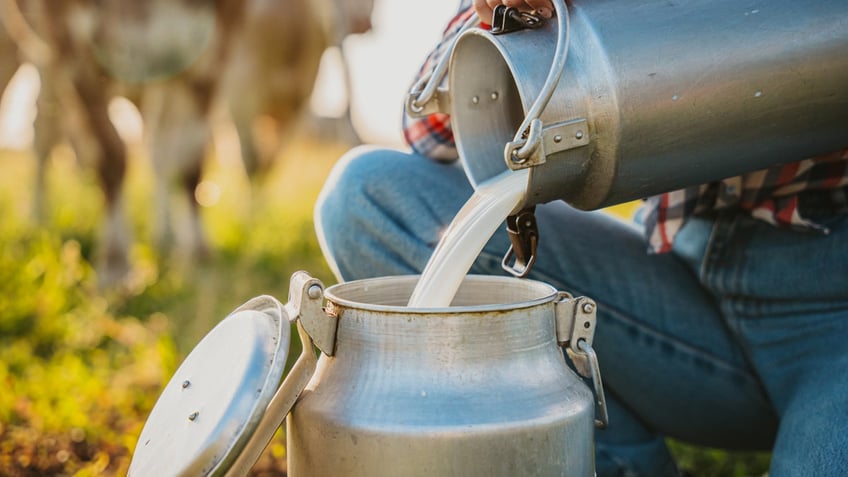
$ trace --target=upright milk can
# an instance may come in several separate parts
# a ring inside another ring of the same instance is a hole
[[[186,358],[156,404],[139,439],[129,475],[242,475],[249,470],[282,421],[286,420],[288,471],[290,476],[418,476],[449,475],[476,476],[594,476],[593,428],[605,425],[606,414],[597,362],[591,345],[595,324],[595,303],[586,297],[574,298],[541,282],[503,277],[467,276],[449,308],[406,308],[418,276],[387,277],[349,282],[324,289],[319,282],[300,271],[292,277],[289,303],[281,305],[269,296],[256,298],[223,320]],[[305,349],[281,386],[283,349],[288,350],[288,321],[295,321]],[[576,369],[587,378],[585,382],[567,365],[561,344]],[[323,351],[316,363],[313,345]]]
[[[410,91],[405,109],[413,117],[440,112],[450,114],[457,150],[467,177],[474,187],[507,171],[527,170],[527,184],[519,211],[507,220],[512,246],[503,259],[504,269],[517,276],[526,276],[535,261],[539,235],[533,214],[534,205],[561,199],[577,209],[592,210],[836,151],[848,146],[848,5],[844,0],[688,0],[684,1],[642,0],[636,3],[616,0],[553,0],[557,18],[548,21],[504,6],[496,7],[491,30],[476,27],[475,17],[465,24],[449,51]]]

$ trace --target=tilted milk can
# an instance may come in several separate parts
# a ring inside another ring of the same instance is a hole
[[[586,297],[574,298],[541,282],[503,277],[467,276],[450,308],[406,308],[418,276],[388,277],[348,282],[324,290],[320,282],[301,271],[292,276],[289,303],[282,305],[268,295],[249,301],[216,326],[187,357],[160,396],[138,440],[129,475],[242,475],[249,470],[284,419],[286,424],[288,471],[291,476],[516,476],[594,476],[593,428],[605,426],[606,414],[600,375],[591,345],[595,327],[595,303]],[[289,349],[289,321],[296,322],[304,350],[283,383],[279,385]],[[584,381],[566,364],[562,345]],[[323,351],[317,362],[313,346]]]
[[[556,19],[548,21],[504,7],[498,8],[490,31],[475,27],[473,18],[441,61],[411,89],[405,109],[414,117],[439,112],[450,114],[460,160],[471,183],[475,186],[507,170],[529,170],[522,212],[507,220],[513,245],[504,260],[504,268],[516,275],[525,276],[534,260],[538,236],[532,211],[533,205],[560,199],[581,210],[595,209],[810,157],[848,147],[848,4],[843,0],[688,0],[684,1],[554,0]]]
[[[848,147],[848,4],[843,0],[688,0],[684,1],[554,0],[556,19],[527,21],[524,14],[486,31],[468,24],[443,62],[410,91],[406,110],[417,116],[439,111],[450,114],[460,157],[471,182],[477,184],[505,170],[530,169],[525,205],[561,199],[580,209],[594,209]],[[439,89],[446,74],[449,81],[446,89]]]

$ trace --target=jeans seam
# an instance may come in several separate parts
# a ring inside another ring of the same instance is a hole
[[[738,262],[734,266],[733,281],[730,289],[738,290],[743,294],[750,294],[750,287],[745,285],[746,283],[742,276],[747,264],[747,255],[742,248],[743,252],[733,255]],[[728,238],[743,226],[739,222],[747,217],[741,216],[734,216],[733,223],[731,228],[728,232]]]
[[[714,295],[718,302],[722,322],[737,345],[737,349],[750,371],[749,372],[756,383],[765,399],[771,401],[771,397],[760,379],[758,370],[755,365],[750,347],[744,336],[737,301],[731,298],[726,297],[725,293],[729,290],[728,285],[734,285],[742,287],[740,276],[745,259],[744,254],[737,259],[741,261],[735,266],[732,274],[722,272],[720,265],[721,259],[726,253],[726,247],[731,237],[740,226],[741,216],[733,216],[719,215],[716,221],[710,237],[702,268],[702,284],[708,288],[715,285]],[[714,284],[710,282],[709,277],[711,273],[717,276]]]
[[[722,314],[722,320],[730,333],[734,341],[737,343],[739,352],[742,358],[750,369],[755,382],[765,400],[767,400],[772,409],[776,409],[771,396],[762,380],[759,369],[756,365],[751,348],[744,336],[742,328],[742,319],[739,318],[732,301],[728,301],[722,300],[720,307]]]
[[[672,336],[645,325],[639,321],[635,320],[618,310],[608,306],[602,307],[599,306],[599,311],[604,310],[614,319],[636,327],[643,333],[653,334],[656,339],[670,343],[677,347],[680,350],[693,356],[698,355],[700,358],[707,359],[715,365],[722,368],[727,372],[738,373],[755,380],[756,376],[752,372],[753,368],[746,369],[741,368],[726,360],[708,351],[693,346]],[[748,361],[746,355],[746,363],[750,368],[750,361]]]
[[[722,226],[721,218],[719,216],[713,223],[704,253],[703,258],[698,275],[699,281],[703,284],[707,284],[709,280],[708,279],[713,270],[716,260],[716,256],[719,252],[720,245],[719,230]]]

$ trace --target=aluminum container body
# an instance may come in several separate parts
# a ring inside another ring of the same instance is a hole
[[[574,0],[567,3],[570,21],[566,62],[556,90],[541,115],[545,127],[540,164],[532,166],[524,205],[562,199],[580,209],[594,209],[834,151],[848,146],[848,4],[843,0],[689,0],[685,1],[649,0],[632,4],[615,0]],[[495,35],[475,27],[459,38],[449,64],[452,124],[465,171],[475,185],[508,169],[503,145],[512,140],[546,79],[557,47],[557,22],[551,19],[542,28]]]
[[[362,280],[337,285],[326,289],[327,312],[338,317],[334,356],[323,355],[311,380],[287,418],[288,472],[293,476],[560,476],[594,476],[594,405],[592,392],[567,365],[555,333],[555,289],[543,283],[511,278],[471,276],[464,281],[451,308],[423,309],[405,307],[418,277],[409,276]]]

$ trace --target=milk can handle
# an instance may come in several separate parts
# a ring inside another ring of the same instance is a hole
[[[413,86],[410,90],[405,105],[406,112],[412,117],[420,117],[437,112],[450,113],[442,105],[438,105],[434,108],[427,107],[436,95],[437,89],[442,82],[448,70],[449,61],[457,41],[462,33],[478,25],[479,21],[477,15],[473,15],[463,23],[460,29],[454,37],[450,46],[446,49],[430,71],[424,74]]]
[[[550,100],[565,67],[570,41],[570,19],[565,0],[553,0],[557,18],[557,43],[551,67],[539,94],[515,134],[513,140],[506,144],[504,152],[507,165],[513,168],[522,168],[541,144],[543,126],[539,118]],[[439,104],[438,95],[447,103],[448,93],[439,89],[447,71],[450,58],[458,40],[462,33],[478,25],[480,20],[474,14],[462,26],[450,45],[436,63],[433,68],[419,79],[410,90],[405,105],[406,112],[412,117],[421,117],[437,112],[449,114],[449,109],[446,104]]]
[[[570,40],[570,20],[568,10],[564,0],[553,0],[557,18],[557,40],[555,52],[549,72],[539,94],[518,129],[512,141],[506,144],[504,154],[507,165],[519,165],[525,164],[541,143],[543,125],[539,118],[550,100],[562,74],[566,63]]]

